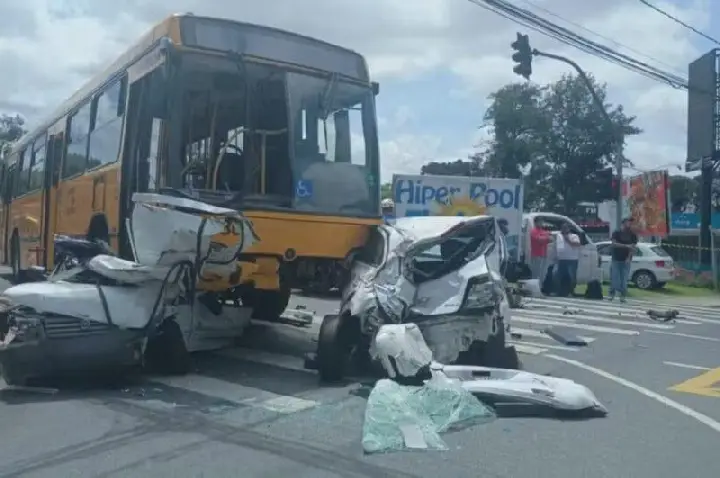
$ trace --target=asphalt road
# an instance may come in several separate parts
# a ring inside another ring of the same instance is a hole
[[[578,302],[574,305],[537,301],[518,313],[518,325],[526,331],[518,341],[526,370],[570,378],[590,387],[610,411],[608,418],[579,421],[564,421],[506,409],[498,420],[444,436],[449,452],[407,452],[364,457],[360,445],[367,387],[356,382],[336,387],[320,387],[314,374],[301,370],[300,354],[313,349],[317,323],[303,329],[289,325],[255,325],[241,349],[196,356],[196,372],[184,377],[150,377],[141,382],[100,389],[64,391],[54,394],[0,391],[0,476],[55,477],[264,477],[268,478],[399,477],[608,478],[663,478],[718,476],[717,445],[720,441],[720,389],[714,393],[705,382],[720,381],[720,372],[710,370],[720,367],[720,308],[715,317],[710,309],[683,309],[689,317],[672,324],[658,324],[633,313],[624,314],[616,305]],[[581,350],[553,342],[539,332],[544,323],[564,321],[577,332],[595,341]],[[335,300],[297,297],[292,301],[321,316],[335,311]],[[686,391],[672,391],[671,387],[703,374],[709,377],[680,387]]]

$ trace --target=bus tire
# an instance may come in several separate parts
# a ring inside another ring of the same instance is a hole
[[[291,291],[288,287],[282,287],[278,290],[251,289],[242,294],[241,298],[243,305],[253,309],[253,318],[261,320],[266,320],[275,321],[279,319],[287,307],[290,299]]]
[[[12,281],[16,284],[22,283],[25,278],[24,272],[21,268],[20,253],[20,242],[18,233],[14,231],[11,241],[10,260],[12,271]]]

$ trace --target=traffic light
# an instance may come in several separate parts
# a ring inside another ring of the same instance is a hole
[[[513,72],[523,77],[527,80],[529,80],[532,72],[532,51],[529,42],[529,36],[518,33],[516,41],[511,44],[512,47],[515,52],[511,57],[516,64],[513,69]]]
[[[617,180],[613,173],[612,167],[606,168],[596,172],[595,177],[596,200],[600,201],[607,200],[611,200],[617,198],[618,194],[617,184]]]

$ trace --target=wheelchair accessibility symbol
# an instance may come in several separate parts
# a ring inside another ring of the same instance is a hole
[[[306,180],[298,180],[296,184],[296,198],[301,199],[309,198],[313,196],[313,182]]]

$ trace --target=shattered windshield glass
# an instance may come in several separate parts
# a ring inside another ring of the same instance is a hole
[[[413,281],[417,283],[436,279],[452,271],[460,268],[467,263],[482,254],[487,254],[495,248],[495,233],[494,222],[491,218],[486,221],[477,221],[470,223],[462,223],[450,229],[439,237],[418,242],[412,249],[411,255],[412,259],[408,264],[408,271],[413,275]]]

